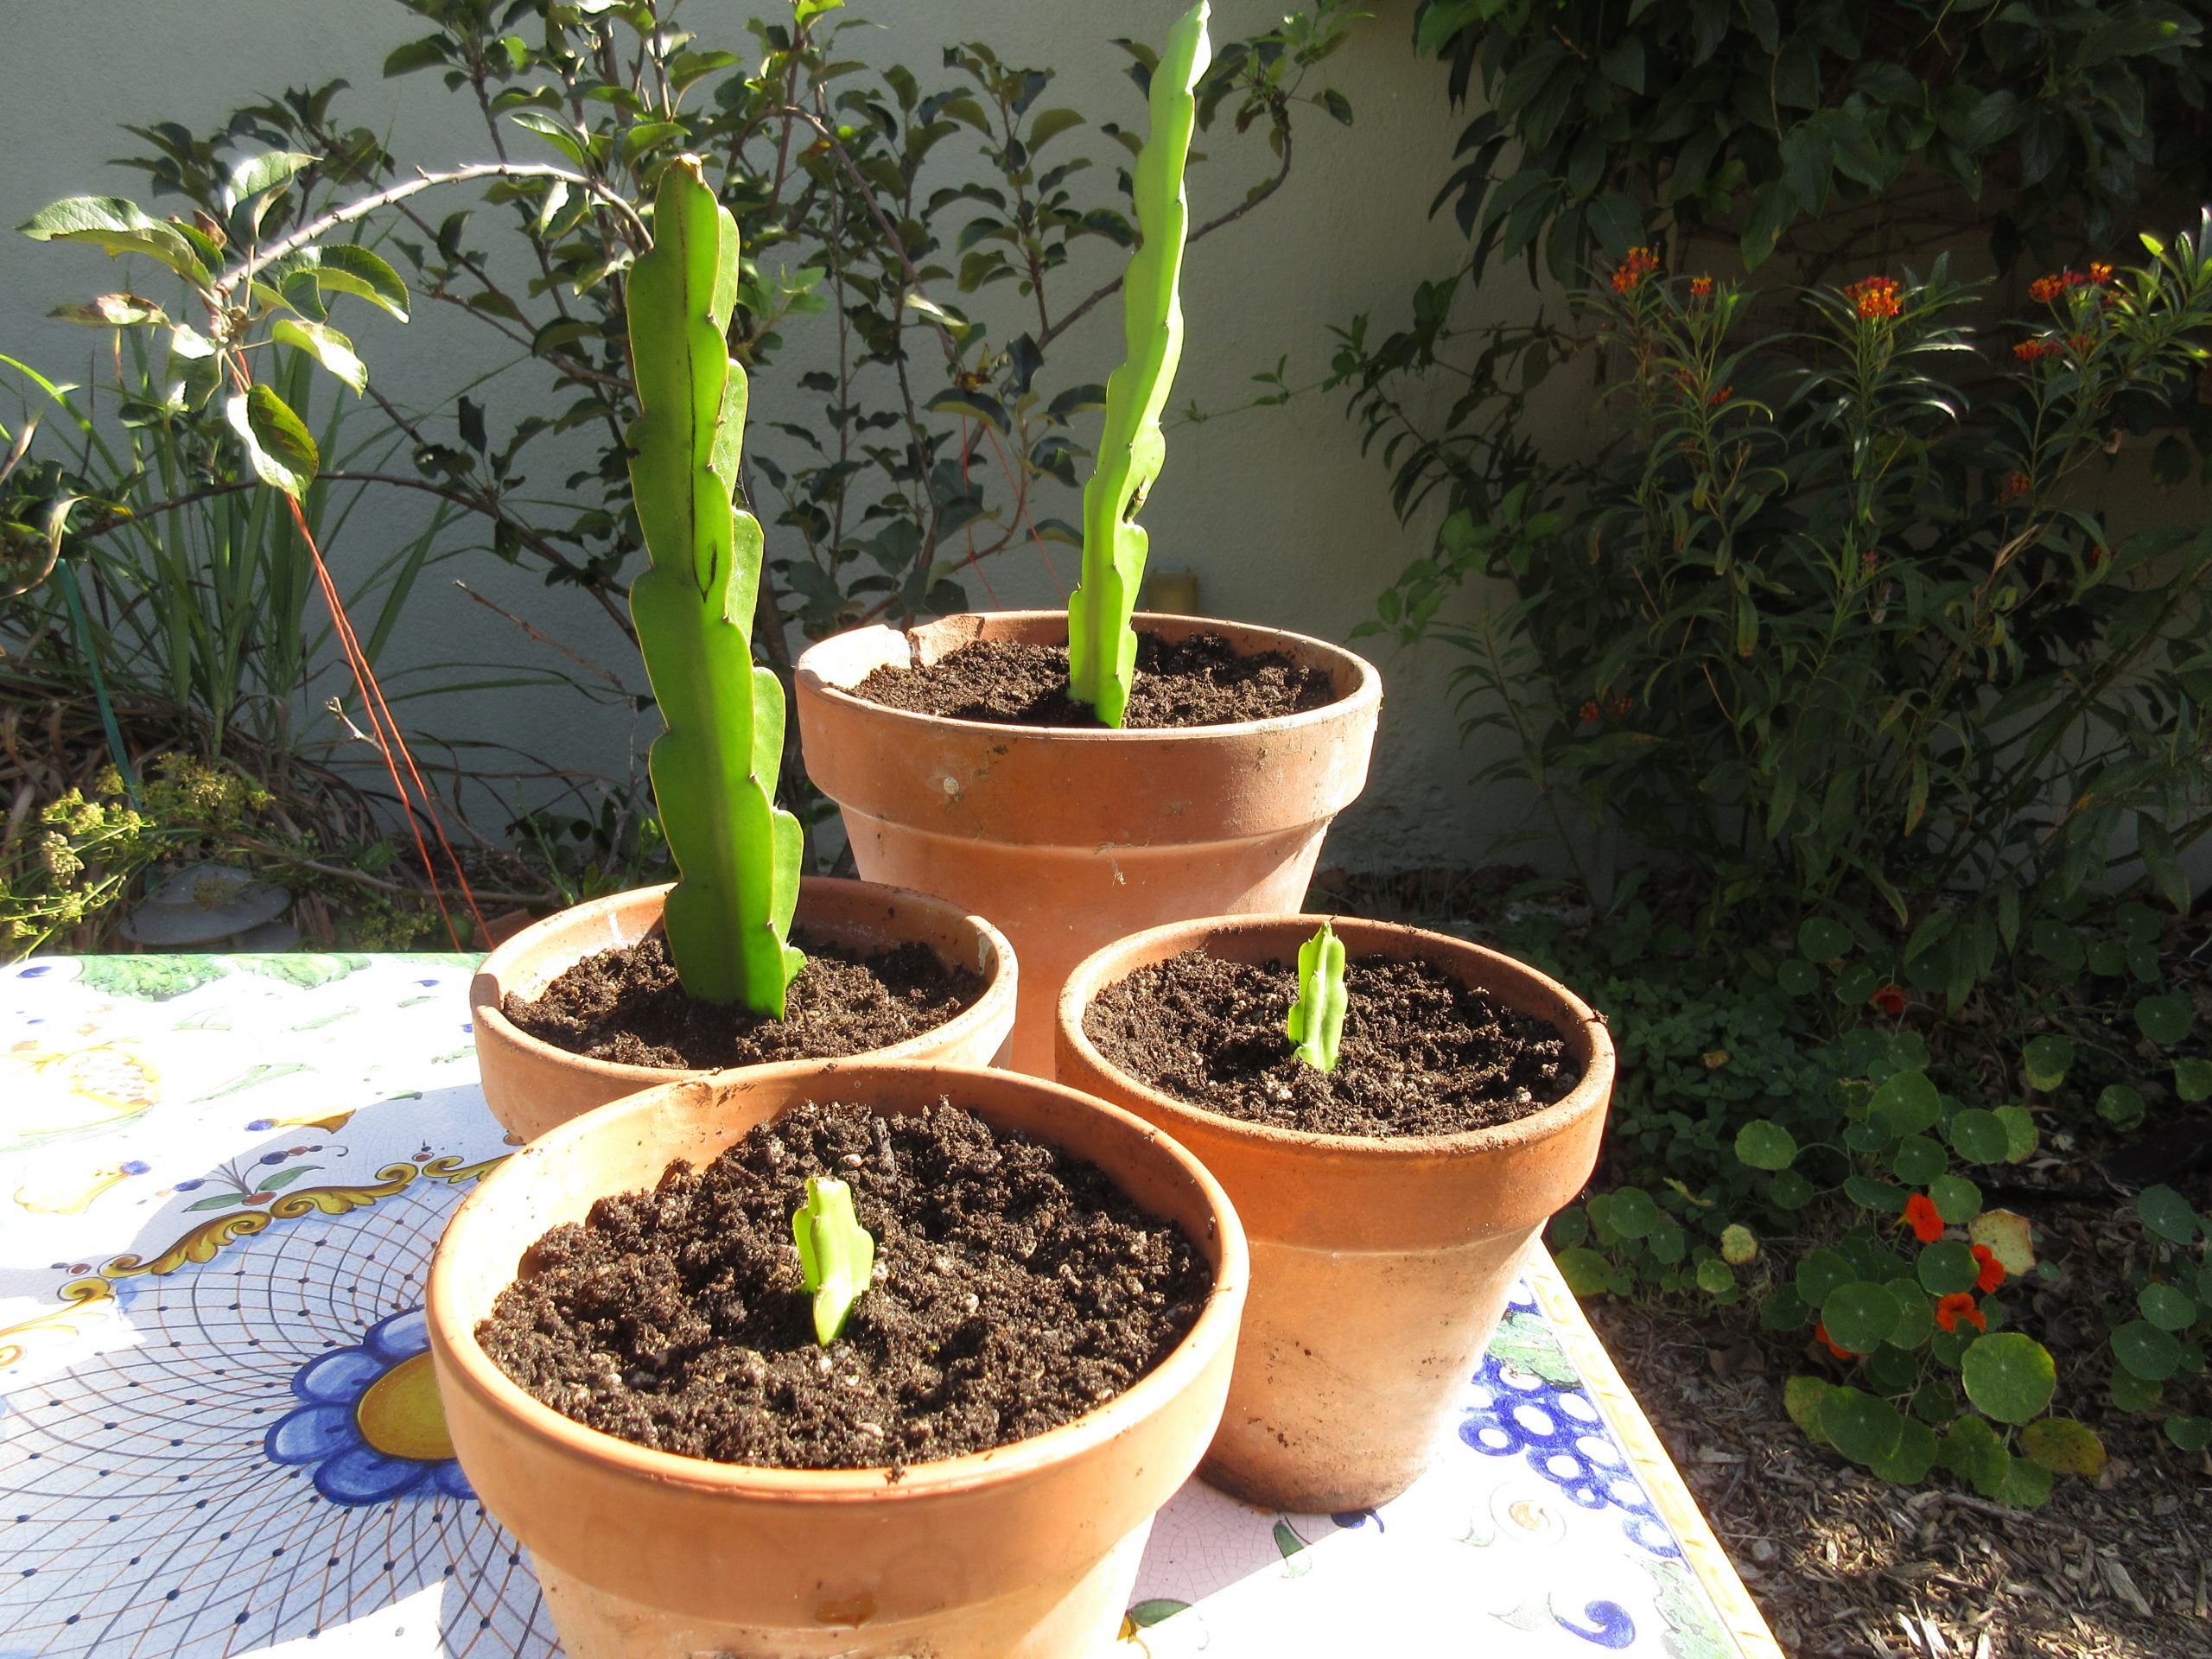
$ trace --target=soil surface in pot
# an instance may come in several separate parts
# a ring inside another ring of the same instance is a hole
[[[502,1011],[520,1030],[567,1052],[613,1063],[675,1069],[714,1069],[778,1061],[839,1058],[883,1048],[924,1034],[949,1021],[981,997],[985,982],[973,969],[949,968],[928,946],[912,941],[883,952],[865,955],[794,929],[791,941],[807,954],[807,963],[788,988],[785,1018],[772,1020],[741,1006],[696,1002],[682,990],[664,935],[657,930],[636,944],[588,956],[551,981],[536,1000],[508,995]]]
[[[1084,1033],[1109,1062],[1164,1093],[1211,1112],[1285,1130],[1365,1137],[1430,1136],[1471,1131],[1512,1121],[1561,1099],[1580,1079],[1563,1035],[1546,1021],[1513,1010],[1429,963],[1378,956],[1351,958],[1346,966],[1347,1008],[1336,1070],[1323,1074],[1297,1058],[1284,1024],[1298,990],[1294,963],[1231,963],[1194,950],[1141,969],[1101,992],[1084,1014]]]
[[[1326,668],[1300,665],[1281,652],[1238,656],[1223,636],[1208,634],[1173,641],[1140,634],[1137,667],[1123,729],[1181,728],[1267,719],[1325,707],[1338,698]],[[879,667],[854,688],[856,695],[886,707],[951,718],[1028,727],[1102,728],[1094,709],[1070,696],[1067,649],[1010,641],[979,640],[960,647],[926,668]]]
[[[807,1104],[753,1130],[703,1169],[673,1164],[656,1191],[601,1198],[583,1224],[563,1224],[540,1238],[475,1335],[491,1358],[537,1400],[577,1421],[646,1446],[718,1461],[794,1468],[899,1468],[1018,1441],[1064,1424],[1122,1393],[1171,1351],[1194,1323],[1212,1283],[1205,1257],[1179,1228],[1138,1208],[1096,1166],[941,1103],[925,1113],[885,1117],[858,1103]],[[876,1277],[829,1349],[817,1345],[791,1226],[809,1174],[834,1174],[851,1185],[857,1219],[876,1238]]]

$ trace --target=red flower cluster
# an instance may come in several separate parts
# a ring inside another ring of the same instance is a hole
[[[1593,700],[1585,701],[1578,711],[1579,720],[1584,723],[1594,721],[1599,719],[1601,711],[1599,703]]]
[[[1953,1332],[1962,1319],[1980,1331],[1986,1331],[1986,1319],[1972,1293],[1960,1292],[1942,1296],[1936,1307],[1934,1316],[1938,1327],[1945,1332]]]
[[[1654,251],[1649,247],[1637,246],[1630,249],[1624,260],[1613,272],[1611,280],[1615,292],[1626,294],[1639,287],[1643,280],[1659,270],[1659,262]]]
[[[1617,716],[1624,716],[1631,711],[1634,706],[1634,702],[1631,697],[1624,695],[1616,696],[1609,706],[1611,713]]]
[[[1971,1246],[1971,1254],[1980,1267],[1975,1288],[1985,1294],[1994,1290],[2002,1284],[2006,1275],[2005,1268],[1989,1247],[1980,1244]]]
[[[1708,275],[1702,275],[1690,279],[1689,291],[1693,298],[1703,299],[1710,296],[1713,290],[1713,278]]]
[[[1859,320],[1894,319],[1902,312],[1901,285],[1897,280],[1885,276],[1866,277],[1841,289],[1844,298],[1853,305]]]
[[[1875,990],[1869,998],[1870,1003],[1885,1015],[1894,1018],[1903,1015],[1907,1005],[1907,1000],[1903,988],[1894,984],[1887,984]]]
[[[2016,472],[2009,475],[2000,492],[2000,500],[2013,500],[2028,494],[2032,488],[2032,482],[2025,474]]]
[[[2112,282],[2114,272],[2111,264],[2092,263],[2087,273],[2070,269],[2037,278],[2031,283],[2029,290],[2031,298],[2041,303],[2050,304],[2071,289],[2090,285],[2103,286]]]
[[[1714,406],[1724,405],[1732,395],[1733,390],[1732,383],[1718,387],[1709,397],[1708,404]]]
[[[2036,338],[2020,341],[2013,348],[2015,356],[2022,361],[2031,362],[2063,354],[2063,347],[2056,341],[2041,338]]]
[[[1942,1238],[1945,1231],[1945,1224],[1931,1199],[1924,1193],[1914,1193],[1907,1200],[1904,1212],[1904,1219],[1921,1243],[1931,1243]]]

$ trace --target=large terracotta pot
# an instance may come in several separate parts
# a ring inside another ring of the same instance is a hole
[[[707,1072],[619,1064],[575,1054],[521,1031],[501,1011],[509,994],[534,999],[550,982],[590,954],[636,943],[659,925],[667,884],[613,894],[564,910],[509,938],[486,958],[471,988],[473,1031],[486,1103],[503,1126],[527,1141],[597,1106],[673,1080],[706,1076]],[[912,1039],[871,1052],[868,1058],[985,1065],[1004,1062],[1016,1009],[1017,963],[1009,942],[991,923],[942,899],[875,883],[808,876],[802,880],[796,920],[818,936],[862,951],[880,951],[912,940],[925,944],[950,966],[972,966],[987,981],[982,996],[950,1021]]]
[[[1126,1607],[1154,1513],[1189,1476],[1215,1429],[1226,1388],[1248,1269],[1243,1230],[1217,1184],[1186,1151],[1128,1114],[1055,1085],[1001,1071],[859,1060],[758,1066],[660,1087],[575,1119],[525,1147],[487,1179],[448,1224],[430,1269],[427,1305],[431,1350],[455,1454],[483,1504],[529,1548],[569,1659],[818,1659],[921,1655],[938,1659],[1065,1659],[1103,1649]],[[807,1100],[861,1101],[886,1113],[908,1113],[942,1098],[1094,1162],[1143,1208],[1181,1224],[1212,1262],[1214,1287],[1192,1330],[1166,1359],[1125,1393],[1061,1428],[987,1452],[911,1465],[895,1480],[885,1470],[785,1471],[721,1464],[645,1448],[581,1426],[536,1402],[489,1361],[473,1335],[538,1236],[556,1224],[582,1221],[601,1196],[654,1186],[671,1160],[708,1161],[752,1127]]]
[[[927,664],[978,638],[1051,645],[1066,641],[1065,614],[1056,610],[955,616],[905,632],[877,626],[843,633],[811,647],[798,663],[796,704],[809,776],[840,805],[861,875],[938,894],[992,918],[1013,940],[1024,969],[1011,1063],[1035,1075],[1052,1075],[1053,1001],[1067,973],[1092,950],[1135,930],[1199,915],[1293,911],[1300,905],[1330,821],[1363,788],[1382,694],[1379,675],[1360,657],[1319,640],[1260,627],[1163,614],[1139,615],[1139,629],[1172,639],[1204,632],[1224,634],[1241,655],[1269,651],[1328,668],[1339,696],[1329,707],[1274,719],[1179,730],[1034,728],[949,719],[888,709],[849,691],[877,666]]]
[[[1601,1019],[1565,988],[1511,958],[1449,936],[1357,918],[1329,918],[1350,954],[1427,960],[1512,1007],[1548,1020],[1565,1034],[1583,1079],[1566,1098],[1512,1123],[1456,1135],[1379,1139],[1300,1133],[1239,1121],[1192,1106],[1134,1078],[1109,1062],[1084,1034],[1083,1014],[1098,993],[1141,968],[1196,948],[1229,961],[1292,963],[1320,917],[1211,918],[1148,931],[1101,950],[1077,968],[1060,997],[1058,1030],[1059,1079],[1134,1111],[1184,1143],[1220,1179],[1245,1223],[1253,1258],[1252,1286],[1223,1426],[1199,1473],[1210,1482],[1248,1501],[1299,1512],[1338,1512],[1370,1507],[1402,1492],[1425,1469],[1443,1423],[1497,1325],[1522,1254],[1548,1218],[1577,1193],[1593,1166],[1615,1075],[1614,1050]]]

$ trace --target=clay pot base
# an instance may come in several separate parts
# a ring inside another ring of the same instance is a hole
[[[1240,657],[1221,634],[1205,634],[1169,641],[1152,634],[1139,635],[1136,675],[1122,729],[1179,729],[1279,717],[1327,706],[1339,696],[1326,666],[1299,664],[1278,651]],[[1036,728],[1103,729],[1093,708],[1070,696],[1066,646],[980,639],[921,668],[877,667],[854,688],[855,695],[885,707],[956,719]]]
[[[476,1338],[512,1379],[544,1404],[587,1426],[664,1452],[766,1468],[888,1470],[1006,1445],[1068,1422],[1128,1389],[1188,1333],[1210,1290],[1209,1265],[1180,1229],[1140,1209],[1090,1163],[990,1126],[956,1105],[886,1119],[863,1105],[804,1105],[744,1136],[702,1171],[677,1163],[655,1191],[601,1198],[585,1224],[556,1227],[531,1249],[525,1276],[501,1293]],[[858,1219],[877,1240],[877,1283],[855,1303],[842,1335],[826,1351],[817,1344],[790,1224],[809,1174],[834,1174],[851,1185]]]
[[[1109,1062],[1148,1085],[1201,1109],[1241,1121],[1305,1133],[1378,1138],[1452,1135],[1513,1122],[1565,1097],[1581,1078],[1564,1036],[1550,1023],[1504,1005],[1427,962],[1371,955],[1350,958],[1346,971],[1347,1010],[1337,1069],[1325,1075],[1298,1058],[1284,1028],[1287,1014],[1298,992],[1294,963],[1231,962],[1192,950],[1138,969],[1100,992],[1084,1014],[1084,1033]]]
[[[635,944],[588,955],[555,977],[534,1000],[508,995],[501,1011],[520,1030],[565,1052],[625,1065],[700,1070],[790,1060],[841,1058],[906,1042],[941,1027],[976,1001],[984,986],[972,969],[950,968],[926,946],[914,942],[879,952],[861,952],[794,929],[792,940],[810,959],[789,988],[785,1018],[774,1020],[742,1007],[696,1002],[683,992],[658,928]]]

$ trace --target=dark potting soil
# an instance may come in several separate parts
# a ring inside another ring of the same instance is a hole
[[[644,1446],[717,1461],[795,1468],[899,1468],[1021,1440],[1069,1421],[1124,1391],[1169,1353],[1195,1322],[1211,1285],[1207,1260],[1179,1227],[1141,1211],[1094,1166],[941,1103],[925,1113],[885,1117],[858,1103],[807,1104],[752,1131],[703,1169],[673,1164],[656,1191],[601,1198],[583,1224],[557,1226],[538,1241],[475,1334],[490,1357],[532,1396],[575,1421]],[[833,1174],[851,1185],[857,1220],[876,1238],[874,1284],[855,1302],[841,1336],[825,1350],[817,1345],[791,1228],[809,1174]]]
[[[1297,1058],[1284,1024],[1298,990],[1294,964],[1234,963],[1194,950],[1142,969],[1102,992],[1085,1013],[1084,1031],[1108,1061],[1163,1092],[1211,1112],[1287,1130],[1376,1138],[1458,1134],[1512,1121],[1563,1098],[1580,1079],[1564,1037],[1549,1023],[1507,1007],[1429,964],[1375,956],[1350,958],[1345,969],[1347,1007],[1336,1070],[1325,1075]]]
[[[1323,667],[1299,665],[1277,651],[1239,657],[1223,636],[1205,634],[1173,642],[1140,634],[1136,672],[1124,722],[1125,730],[1192,728],[1275,717],[1325,706],[1338,699],[1331,677]],[[855,688],[855,695],[887,707],[957,719],[1033,727],[1101,728],[1094,709],[1070,696],[1066,647],[980,640],[963,645],[926,668],[878,667]]]
[[[980,997],[984,982],[975,970],[950,968],[927,946],[914,941],[867,957],[794,929],[791,941],[807,954],[807,963],[788,988],[785,1018],[771,1020],[741,1006],[697,1002],[683,991],[663,933],[584,958],[550,982],[534,1001],[509,995],[502,1011],[520,1030],[570,1052],[619,1064],[677,1069],[711,1069],[776,1061],[838,1058],[878,1049],[924,1034],[955,1017]]]

